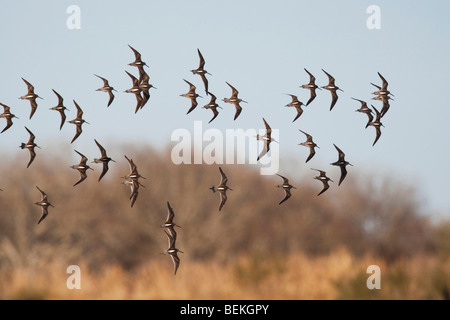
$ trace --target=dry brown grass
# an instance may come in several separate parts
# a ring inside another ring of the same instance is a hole
[[[357,258],[342,249],[328,255],[317,257],[309,257],[304,254],[292,254],[288,256],[242,256],[226,264],[222,264],[216,261],[202,262],[194,261],[188,257],[182,260],[182,267],[177,275],[173,276],[170,259],[162,256],[129,273],[117,265],[105,267],[101,272],[94,272],[86,265],[81,265],[81,290],[69,290],[66,286],[66,266],[55,263],[39,269],[15,270],[10,273],[0,273],[1,299],[147,299],[157,300],[200,299],[245,299],[293,300],[306,299],[448,299],[450,287],[450,262],[424,256],[389,264],[382,260],[370,257]],[[367,277],[366,268],[374,263],[381,267],[381,290],[369,290],[366,286]]]

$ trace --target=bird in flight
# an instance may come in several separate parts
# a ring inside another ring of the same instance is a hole
[[[278,188],[282,188],[283,189],[285,193],[285,197],[279,202],[279,206],[291,197],[291,190],[292,188],[297,189],[296,187],[292,186],[287,178],[279,174],[276,175],[280,177],[283,179],[283,184],[275,186]]]
[[[96,91],[100,91],[107,92],[109,95],[109,100],[107,106],[108,107],[111,105],[115,97],[113,93],[113,91],[114,91],[118,92],[111,86],[110,87],[108,80],[98,75],[94,74],[94,75],[102,80],[104,84],[103,87],[96,89]]]
[[[227,82],[226,82],[228,85],[232,90],[232,94],[230,98],[225,98],[221,100],[224,101],[224,102],[233,104],[235,106],[236,110],[234,118],[234,120],[236,120],[240,114],[242,110],[242,108],[240,105],[241,102],[246,103],[248,102],[239,98],[238,96],[239,92],[233,86]]]
[[[29,163],[28,161],[27,168],[28,168],[34,160],[36,156],[35,149],[35,147],[40,148],[35,142],[35,136],[26,126],[25,128],[29,134],[29,139],[27,143],[21,143],[21,145],[19,147],[22,149],[28,149],[30,156]]]
[[[321,87],[329,91],[330,91],[332,98],[331,106],[330,107],[330,111],[332,110],[338,99],[337,91],[344,91],[335,85],[335,79],[328,73],[324,70],[322,69],[323,72],[327,75],[329,79],[329,83],[325,86],[323,86]]]
[[[169,248],[161,253],[162,254],[169,254],[172,260],[174,267],[174,274],[176,275],[178,269],[180,264],[180,259],[178,255],[178,253],[185,253],[175,247],[176,239],[174,239],[165,229],[164,231],[166,234],[169,244]]]
[[[301,101],[299,101],[297,96],[296,95],[288,94],[287,95],[291,96],[292,100],[292,101],[284,106],[289,107],[293,107],[297,110],[297,114],[293,121],[292,122],[296,121],[302,114],[303,112],[303,108],[302,110],[301,106],[304,105]]]
[[[261,136],[258,133],[255,139],[263,141],[264,145],[263,144],[263,148],[260,154],[257,158],[257,161],[259,161],[266,153],[270,151],[270,143],[273,141],[277,142],[276,140],[272,138],[272,130],[270,126],[264,118],[263,117],[263,121],[266,128],[266,132],[265,135]]]
[[[196,69],[190,71],[194,74],[198,74],[201,78],[203,82],[206,94],[208,95],[209,94],[208,87],[208,81],[205,74],[212,75],[204,69],[205,61],[199,49],[197,49],[200,60],[199,67]]]
[[[127,71],[125,71],[131,79],[132,81],[132,87],[128,89],[127,89],[123,92],[134,94],[136,98],[137,104],[135,108],[135,113],[140,110],[142,105],[143,99],[141,95],[142,90],[140,86],[139,85],[139,80],[133,75]]]
[[[181,96],[185,97],[190,99],[191,102],[191,106],[187,113],[188,114],[194,110],[197,106],[198,104],[196,99],[198,98],[196,97],[202,97],[195,92],[196,88],[197,87],[190,82],[184,79],[183,79],[189,86],[190,87],[188,92],[180,95]]]
[[[26,100],[28,100],[29,101],[31,106],[31,110],[29,119],[31,119],[36,111],[38,106],[36,100],[38,98],[43,99],[35,93],[34,90],[35,89],[33,85],[23,78],[22,79],[25,83],[27,85],[28,91],[26,95],[19,97],[19,99]]]
[[[219,184],[216,188],[220,195],[220,200],[219,211],[221,211],[227,200],[227,196],[226,194],[227,190],[229,190],[234,191],[229,187],[227,185],[228,179],[227,177],[221,168],[222,167],[219,167],[220,175],[221,175],[221,179]]]
[[[371,105],[374,110],[375,110],[376,114],[375,120],[372,120],[369,124],[369,125],[374,127],[376,131],[376,137],[373,143],[373,147],[381,136],[381,126],[383,126],[383,124],[381,122],[381,112],[380,112],[372,105]]]
[[[47,194],[43,191],[37,186],[35,187],[40,191],[41,195],[41,198],[39,202],[36,202],[34,203],[42,208],[42,214],[38,222],[38,224],[47,217],[48,213],[48,208],[49,206],[54,207],[48,200],[48,198]]]
[[[334,182],[333,180],[326,176],[326,172],[325,171],[311,168],[311,169],[319,172],[319,176],[314,177],[314,179],[321,181],[323,185],[323,189],[316,195],[318,196],[325,192],[325,191],[329,189],[329,181]]]
[[[133,52],[135,56],[135,61],[131,63],[130,63],[127,65],[138,67],[136,68],[140,68],[146,66],[148,67],[148,65],[144,62],[142,60],[140,52],[139,52],[135,49],[132,46],[128,45],[129,47]]]
[[[169,202],[167,200],[168,212],[167,217],[165,222],[159,227],[165,228],[167,229],[174,240],[176,240],[177,236],[177,234],[175,230],[175,227],[182,228],[173,221],[175,216],[174,212]]]
[[[73,101],[77,110],[77,115],[75,119],[69,121],[69,123],[74,124],[76,127],[76,132],[71,142],[72,143],[81,135],[82,131],[82,125],[85,123],[90,124],[82,118],[83,114],[83,111],[74,99]]]
[[[211,96],[211,99],[209,103],[203,107],[203,108],[212,110],[213,114],[213,116],[208,123],[210,123],[217,117],[219,113],[217,109],[217,108],[221,108],[222,109],[216,102],[216,96],[213,94],[209,92],[207,94]]]
[[[79,163],[80,164],[69,166],[73,169],[79,170],[80,178],[73,186],[76,186],[87,178],[87,170],[89,169],[93,170],[87,163],[88,159],[82,154],[76,150],[74,151],[76,152],[80,155],[81,159]]]
[[[304,146],[309,147],[310,153],[306,161],[304,162],[307,163],[315,154],[315,147],[319,148],[319,147],[313,140],[312,136],[305,132],[299,129],[299,131],[306,135],[307,139],[305,142],[302,142],[298,144]]]
[[[354,111],[364,113],[368,116],[368,121],[365,127],[366,128],[368,127],[370,123],[373,119],[373,114],[372,116],[373,110],[368,107],[366,102],[362,100],[357,99],[352,97],[352,99],[360,102],[361,103],[361,107],[358,109]]]
[[[310,97],[306,105],[307,107],[316,97],[316,89],[322,90],[321,89],[321,88],[315,84],[315,82],[316,78],[305,68],[304,69],[308,74],[310,76],[310,80],[308,84],[304,84],[299,87],[310,90]]]
[[[353,166],[352,164],[345,160],[345,156],[344,152],[340,149],[334,144],[333,144],[338,152],[338,160],[335,162],[330,164],[330,165],[339,166],[341,170],[341,174],[338,186],[342,183],[345,178],[347,174],[346,166],[349,165]]]
[[[63,101],[63,99],[61,95],[53,89],[51,90],[54,92],[58,99],[58,104],[54,107],[49,108],[50,110],[54,110],[59,112],[61,117],[60,130],[61,130],[66,120],[65,110],[70,111],[64,106]]]
[[[6,124],[2,131],[0,133],[2,133],[8,129],[13,125],[12,119],[15,118],[19,118],[10,112],[10,107],[2,103],[0,103],[0,107],[1,105],[4,109],[4,111],[1,115],[0,113],[0,117],[5,119],[6,120]]]
[[[103,167],[102,172],[98,180],[99,182],[109,169],[109,162],[111,161],[115,162],[116,161],[109,157],[108,157],[105,149],[95,138],[94,140],[96,144],[100,150],[101,154],[101,157],[99,158],[93,158],[95,159],[91,162],[94,163],[102,163]]]

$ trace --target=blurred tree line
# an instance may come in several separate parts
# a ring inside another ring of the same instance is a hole
[[[107,264],[118,264],[127,269],[131,269],[160,256],[159,252],[167,248],[167,238],[159,226],[165,221],[167,213],[166,201],[170,202],[175,212],[175,222],[183,227],[178,232],[177,247],[192,259],[201,260],[215,259],[224,262],[241,254],[258,253],[279,255],[300,252],[315,255],[327,254],[339,248],[345,248],[357,256],[372,254],[390,261],[419,254],[436,254],[450,256],[450,223],[443,221],[433,225],[429,215],[422,211],[419,199],[413,187],[387,177],[365,176],[355,167],[340,187],[333,183],[327,192],[317,197],[322,185],[311,177],[301,177],[282,172],[298,190],[293,189],[291,198],[281,206],[277,204],[284,196],[283,190],[273,187],[281,182],[278,176],[261,176],[258,169],[247,165],[221,165],[229,179],[228,200],[222,212],[218,211],[220,196],[208,188],[219,183],[220,177],[218,165],[174,165],[170,160],[170,152],[157,152],[149,147],[139,150],[122,146],[122,159],[115,157],[116,163],[110,163],[110,170],[101,181],[97,181],[102,165],[90,164],[95,171],[88,170],[88,178],[76,187],[71,187],[80,176],[68,166],[80,161],[75,155],[71,161],[60,156],[50,157],[42,152],[28,170],[16,157],[1,163],[0,198],[0,269],[31,266],[41,266],[54,261],[61,261],[67,264],[88,263],[92,269],[100,269]],[[121,178],[129,172],[125,154],[133,159],[142,175],[146,177],[134,207],[130,207],[130,191]],[[49,215],[41,224],[37,225],[42,210],[33,203],[41,199],[36,184],[45,191],[55,208],[49,208]],[[86,154],[91,162],[93,157]]]

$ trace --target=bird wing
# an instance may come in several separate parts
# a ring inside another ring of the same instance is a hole
[[[228,183],[228,179],[227,177],[221,168],[220,166],[219,169],[221,176],[220,184],[218,185],[226,185],[227,181]]]
[[[104,84],[104,87],[108,87],[109,85],[108,80],[102,77],[95,74],[93,74],[102,80]]]
[[[309,88],[310,92],[310,97],[306,105],[307,106],[315,99],[317,95],[316,93],[316,89],[314,88]]]
[[[63,104],[63,99],[61,95],[53,89],[51,90],[54,92],[58,99],[58,106]]]
[[[30,102],[31,107],[30,118],[31,119],[35,112],[36,112],[37,108],[36,98],[29,100]]]
[[[125,71],[132,80],[133,86],[134,86],[138,83],[138,79],[133,75],[127,71]]]
[[[109,97],[108,106],[107,104],[108,108],[112,103],[115,97],[111,89],[110,91],[108,91]]]
[[[372,114],[370,113],[366,113],[368,117],[368,121],[365,127],[366,128],[370,125],[374,118]]]
[[[208,123],[212,122],[218,115],[219,113],[216,107],[210,109],[213,111],[213,116],[209,122]]]
[[[26,80],[23,77],[22,79],[25,83],[26,84],[28,89],[28,93],[33,93],[34,91],[34,86]]]
[[[285,198],[284,196],[283,200],[280,201],[279,204],[280,205],[284,202],[289,198],[291,197],[291,193],[289,189],[284,189],[285,194]]]
[[[208,92],[208,81],[205,75],[206,74],[200,74],[202,81],[204,84],[205,90],[207,94]]]
[[[333,144],[338,152],[339,156],[339,160],[341,161],[344,161],[345,155],[343,151],[334,144]]]
[[[81,153],[76,150],[73,150],[80,155],[81,159],[79,164],[82,165],[86,165],[88,159]]]
[[[219,210],[220,212],[226,202],[227,200],[227,198],[226,191],[222,190],[219,190],[220,198],[221,201],[220,202]]]
[[[234,105],[236,109],[235,116],[234,115],[234,120],[236,120],[242,111],[242,107],[238,104],[240,103],[234,103]]]
[[[327,75],[329,79],[329,84],[327,85],[334,86],[335,84],[335,79],[328,73],[324,70],[322,69],[323,72]]]
[[[29,141],[28,139],[28,144],[33,144],[35,139],[35,137],[33,133],[26,127],[25,128],[28,132],[30,136]]]
[[[174,212],[169,202],[167,202],[168,210],[168,214],[166,219],[166,223],[172,223],[173,221],[174,216]]]
[[[42,206],[42,214],[38,222],[38,224],[45,219],[48,214],[48,208],[44,206]]]
[[[352,97],[352,99],[357,101],[361,103],[361,108],[367,107],[367,103],[365,101],[358,99]]]
[[[237,97],[239,93],[238,90],[235,89],[232,85],[227,82],[226,82],[231,89],[232,89],[232,93],[231,97],[235,97],[235,98]]]
[[[311,169],[319,172],[320,174],[320,176],[325,176],[326,174],[326,172],[322,170],[311,168]]]
[[[382,89],[381,86],[379,86],[373,83],[370,84],[374,86],[378,89],[381,90]]]
[[[134,172],[133,171],[135,168],[135,166],[132,159],[128,158],[125,154],[124,156],[127,160],[129,162],[130,172]]]
[[[135,92],[136,102],[135,113],[140,110],[143,105],[143,99],[141,95],[140,96],[140,91],[136,91],[138,92]]]
[[[197,49],[200,60],[199,67],[199,69],[203,69],[205,64],[205,61],[199,49]]]
[[[12,126],[13,123],[11,117],[4,118],[6,119],[6,125],[2,131],[0,132],[2,133]]]
[[[310,84],[314,85],[315,83],[316,78],[305,68],[304,69],[308,74],[310,76],[310,80],[308,84],[312,85]]]
[[[314,156],[316,152],[315,151],[314,146],[310,145],[309,144],[310,153],[305,163],[306,163]]]
[[[87,178],[86,170],[80,169],[78,169],[80,175],[80,179],[72,186],[76,186],[77,185],[83,181]]]
[[[303,113],[303,109],[299,106],[297,106],[295,107],[297,111],[297,115],[296,116],[292,122],[293,122],[299,118],[302,114]]]
[[[81,135],[82,131],[82,129],[81,124],[76,124],[76,132],[71,142],[72,143]]]
[[[77,109],[77,117],[75,118],[80,119],[81,119],[83,114],[83,110],[81,108],[74,99],[73,101]]]
[[[378,74],[379,76],[382,81],[382,89],[380,90],[386,90],[388,86],[388,82],[386,80],[380,73],[379,71]]]
[[[36,154],[34,150],[34,148],[28,148],[30,155],[30,159],[27,165],[27,169],[29,167],[34,160],[36,156]]]
[[[175,249],[175,240],[164,228],[164,231],[167,237],[168,241],[168,250]]]
[[[376,132],[376,137],[373,143],[373,147],[374,146],[380,137],[381,135],[381,130],[380,126],[375,126]]]
[[[268,152],[270,148],[269,143],[271,143],[267,140],[265,141],[264,142],[263,148],[261,152],[257,158],[257,162],[258,161]]]
[[[98,181],[100,181],[105,174],[106,174],[109,169],[109,167],[108,162],[102,162],[103,166],[101,175],[99,177]]]
[[[96,144],[100,150],[101,152],[101,156],[103,157],[107,157],[107,155],[106,151],[102,145],[95,139],[94,140]]]
[[[175,242],[177,238],[177,232],[176,232],[174,227],[172,226],[170,227],[166,227],[167,231],[168,229],[171,236],[174,240]]]
[[[1,105],[4,109],[4,113],[10,113],[10,107],[2,103],[0,103],[0,107]]]
[[[131,207],[133,207],[135,202],[136,202],[137,198],[139,193],[138,192],[136,188],[131,197]]]
[[[197,87],[190,82],[184,79],[183,79],[190,87],[188,93],[194,93],[196,88]]]
[[[263,117],[263,121],[265,125],[266,129],[266,134],[269,136],[272,131],[271,127],[269,125],[265,119]]]
[[[41,190],[37,185],[36,188],[40,191],[41,195],[41,202],[43,201],[47,201],[47,196],[45,192]]]
[[[190,97],[191,102],[191,106],[187,113],[188,114],[194,110],[198,105],[198,103],[195,97]]]
[[[135,57],[135,62],[141,61],[141,55],[137,50],[132,47],[133,46],[128,45],[134,53]]]
[[[61,110],[60,108],[59,112],[61,117],[60,129],[60,131],[63,126],[66,120],[66,116],[64,110]]]
[[[345,166],[343,165],[344,166],[340,166],[341,170],[341,174],[340,179],[338,185],[340,185],[345,178],[347,174],[347,171]]]
[[[174,266],[174,273],[175,275],[179,267],[180,261],[179,257],[178,257],[177,253],[174,253],[170,255],[172,259]]]
[[[289,184],[289,180],[285,177],[279,174],[276,174],[284,180],[283,183],[284,184]]]
[[[329,189],[329,184],[327,180],[321,180],[321,181],[323,184],[323,189],[319,192],[317,196],[321,195],[323,193],[328,189]]]
[[[330,111],[332,110],[338,99],[338,96],[336,90],[330,90],[331,95],[332,97],[332,101],[330,107]]]
[[[312,142],[312,136],[305,132],[300,129],[298,130],[300,131],[304,134],[306,135],[307,141],[308,142]]]

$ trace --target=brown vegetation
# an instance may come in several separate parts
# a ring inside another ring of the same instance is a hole
[[[101,181],[97,182],[101,168],[94,165],[86,180],[76,187],[71,187],[78,178],[77,171],[68,168],[72,161],[61,157],[47,159],[45,154],[39,155],[43,159],[26,169],[14,171],[16,158],[3,162],[1,167],[0,226],[0,299],[30,298],[201,299],[300,299],[409,298],[432,299],[448,298],[450,294],[450,226],[447,222],[436,226],[422,213],[413,189],[389,178],[377,179],[353,172],[339,188],[334,186],[320,197],[316,196],[321,186],[310,177],[290,177],[290,182],[298,188],[287,202],[278,206],[284,192],[273,187],[280,182],[278,177],[262,176],[254,168],[245,165],[223,166],[229,179],[229,198],[222,212],[218,211],[219,195],[212,193],[209,187],[218,184],[220,177],[217,165],[172,165],[169,152],[155,152],[150,148],[135,150],[123,147],[122,157],[110,165],[110,170]],[[170,201],[176,215],[175,222],[183,227],[178,232],[177,248],[182,249],[180,270],[174,277],[170,258],[158,254],[168,246],[164,233],[158,226],[164,222],[167,212],[166,201]],[[130,207],[129,188],[121,183],[120,177],[128,173],[128,165],[123,155],[131,156],[145,178],[134,208]],[[371,264],[379,264],[383,269],[383,289],[376,292],[366,289],[366,267]],[[82,290],[69,291],[66,287],[66,267],[74,263],[82,268]],[[45,190],[55,208],[50,208],[48,216],[39,226],[40,208],[33,204],[40,199],[35,184]]]

